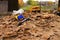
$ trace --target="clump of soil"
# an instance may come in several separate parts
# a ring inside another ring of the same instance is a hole
[[[11,16],[5,16],[2,18],[0,18],[0,39],[3,40],[60,40],[60,17],[54,14],[43,13],[39,14],[41,13],[33,14],[34,13],[30,14],[29,13],[30,17],[31,20],[24,22],[22,25],[18,26],[17,27],[18,22],[19,21],[15,20],[15,18]]]

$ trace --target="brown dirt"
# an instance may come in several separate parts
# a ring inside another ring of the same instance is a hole
[[[17,21],[11,16],[6,16],[2,18],[0,18],[0,40],[60,40],[60,17],[56,15],[52,14],[45,13],[39,14],[40,13],[34,14],[33,13],[30,15],[30,19],[32,20],[24,22],[22,25],[18,27],[17,25],[18,21]]]

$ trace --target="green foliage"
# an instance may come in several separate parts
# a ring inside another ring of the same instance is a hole
[[[27,4],[28,3],[30,6],[32,2],[32,1],[33,0],[28,0]]]
[[[38,1],[30,0],[27,1],[28,5],[27,6],[23,6],[22,9],[27,10],[29,10],[31,7],[36,6],[40,6]]]
[[[27,10],[29,10],[30,9],[32,5],[30,5],[22,7],[22,9]]]
[[[28,0],[28,2],[26,2],[30,5],[34,5],[32,6],[39,5],[39,2],[37,1],[32,0]]]

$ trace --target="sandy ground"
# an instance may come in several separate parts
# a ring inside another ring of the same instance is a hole
[[[15,20],[14,17],[10,16],[6,16],[2,18],[0,18],[0,40],[60,40],[60,17],[54,14],[50,14],[44,13],[40,14],[42,13],[33,14],[33,12],[30,16],[30,18],[31,20],[24,22],[21,26],[17,26],[18,22],[18,21]]]

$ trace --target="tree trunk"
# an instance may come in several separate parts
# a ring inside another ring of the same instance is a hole
[[[18,10],[18,0],[8,0],[8,11],[12,12],[14,10]]]

